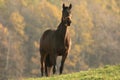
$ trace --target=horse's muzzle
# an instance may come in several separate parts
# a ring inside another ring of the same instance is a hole
[[[70,18],[68,18],[67,23],[69,27],[72,22]]]

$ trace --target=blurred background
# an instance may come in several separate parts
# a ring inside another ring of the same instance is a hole
[[[59,24],[61,20],[62,3],[63,4],[64,2],[67,6],[71,3],[73,7],[72,8],[72,23],[70,28],[69,26],[69,30],[72,41],[72,46],[69,54],[67,58],[65,63],[64,74],[69,73],[77,72],[87,70],[90,68],[94,68],[101,67],[105,65],[113,65],[120,64],[120,0],[0,0],[0,80],[3,80],[8,78],[27,77],[39,77],[40,75],[40,63],[39,44],[40,38],[43,32],[48,29],[56,29]],[[61,58],[61,57],[58,57],[57,62],[57,74],[59,69]]]

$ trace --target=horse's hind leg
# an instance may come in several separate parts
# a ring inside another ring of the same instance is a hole
[[[41,54],[41,76],[43,76],[44,71],[44,67],[45,59],[46,55],[45,54]]]
[[[41,61],[40,59],[41,63],[41,76],[43,76],[44,64],[43,66],[44,60],[43,56],[41,56]]]

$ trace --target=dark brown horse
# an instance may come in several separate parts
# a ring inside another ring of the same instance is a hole
[[[40,42],[40,47],[41,63],[41,74],[43,77],[44,67],[45,65],[45,70],[46,76],[49,76],[50,74],[50,70],[53,65],[53,73],[57,72],[56,71],[55,67],[56,65],[56,60],[57,56],[62,56],[62,59],[60,69],[60,74],[62,74],[63,69],[65,60],[68,54],[70,47],[70,38],[68,32],[68,26],[70,26],[71,22],[71,17],[70,17],[72,5],[70,4],[69,6],[65,6],[63,3],[63,7],[62,16],[61,22],[56,30],[52,30],[50,29],[45,31],[42,36]]]

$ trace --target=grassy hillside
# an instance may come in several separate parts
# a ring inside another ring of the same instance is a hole
[[[118,66],[106,66],[102,68],[95,69],[91,69],[87,71],[83,71],[76,73],[68,74],[64,75],[56,76],[45,78],[46,77],[42,78],[34,78],[24,79],[27,80],[120,80],[120,65],[116,65]]]

